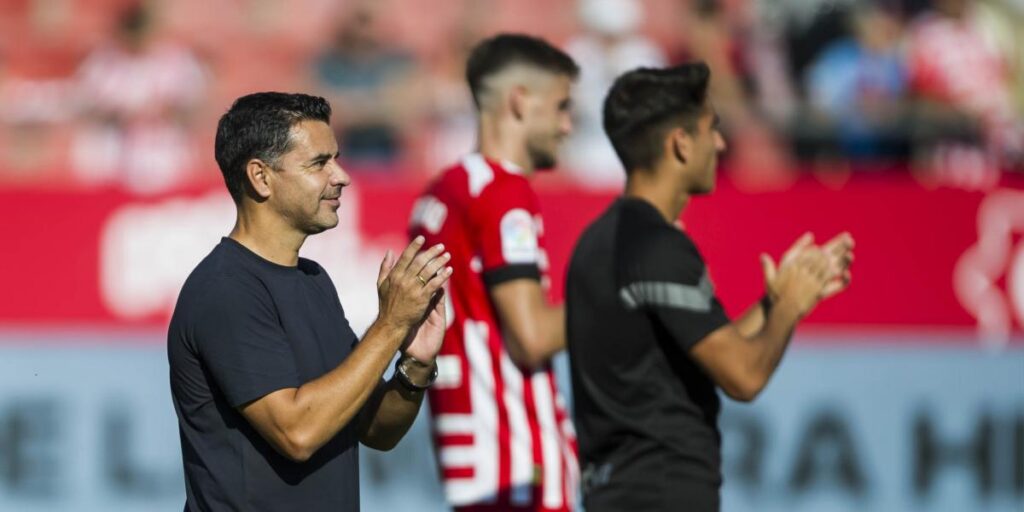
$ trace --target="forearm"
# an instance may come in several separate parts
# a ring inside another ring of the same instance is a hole
[[[412,425],[419,411],[425,392],[408,388],[400,383],[394,376],[390,381],[384,384],[378,403],[374,404],[375,410],[367,411],[366,424],[360,437],[361,442],[366,446],[379,450],[390,450],[398,443]]]
[[[531,279],[517,279],[491,287],[490,293],[502,330],[503,340],[510,356],[515,363],[523,367],[536,368],[543,366],[558,352],[564,349],[566,342],[564,305],[551,305],[542,287],[538,281]]]
[[[377,282],[380,315],[357,345],[341,364],[324,375],[297,388],[279,389],[243,406],[240,411],[250,423],[282,454],[296,461],[304,461],[355,419],[362,428],[360,412],[378,389],[381,376],[417,321],[422,322],[424,313],[430,311],[425,323],[436,326],[444,324],[443,312],[437,313],[438,305],[431,302],[451,275],[451,267],[442,268],[449,258],[449,254],[442,254],[443,246],[438,244],[425,251],[420,251],[425,239],[421,236],[415,238],[397,259],[388,250],[381,264]],[[433,276],[425,281],[419,274]]]
[[[811,247],[812,237],[809,233],[802,236],[787,252],[778,270],[768,255],[761,256],[767,287],[771,294],[753,306],[738,320],[713,332],[691,349],[691,353],[708,371],[717,384],[732,398],[742,401],[751,401],[762,391],[777,368],[789,343],[796,325],[822,298],[828,296],[830,281],[837,278],[845,280],[838,285],[844,286],[848,281],[848,272],[844,275],[852,255],[844,254],[853,245],[849,235],[842,235],[827,245],[835,247],[828,253],[842,252],[838,255],[828,256],[820,249]]]
[[[328,441],[353,420],[376,389],[381,377],[406,335],[402,329],[377,321],[368,330],[362,340],[342,364],[319,378],[305,384],[296,390],[292,405],[293,414],[289,415],[291,420],[289,427],[300,431],[300,436],[314,451]]]
[[[537,356],[542,360],[546,362],[559,352],[565,349],[566,345],[565,320],[565,312],[564,305],[547,305],[541,315],[543,328],[540,338],[543,341],[537,351]]]
[[[763,298],[753,304],[745,311],[741,317],[733,322],[741,334],[745,337],[749,338],[757,335],[764,327],[766,319],[765,310],[766,301]]]
[[[563,305],[554,306],[545,304],[533,313],[534,322],[519,322],[526,325],[518,325],[506,330],[506,335],[510,337],[506,342],[510,355],[519,363],[532,368],[541,367],[566,347],[565,318],[565,311]]]
[[[769,307],[766,315],[761,304],[753,307],[762,310],[763,322],[760,330],[749,339],[754,349],[750,353],[750,371],[757,375],[763,386],[774,372],[782,358],[791,339],[794,330],[801,317],[799,310],[795,305],[787,301],[782,301]]]

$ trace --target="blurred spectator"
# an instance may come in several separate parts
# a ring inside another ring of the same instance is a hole
[[[0,181],[24,183],[50,183],[66,181],[66,152],[68,129],[73,113],[69,99],[72,89],[69,78],[83,56],[84,44],[89,38],[88,29],[95,18],[69,4],[60,2],[8,2],[0,8]]]
[[[1024,152],[1024,128],[1011,96],[1011,77],[1008,59],[978,25],[977,3],[969,0],[935,0],[931,11],[923,13],[913,24],[909,33],[908,63],[911,90],[918,102],[920,116],[915,125],[917,139],[938,151],[928,151],[930,171],[942,174],[961,168],[967,151],[976,154],[969,160],[978,161],[986,174],[991,174],[1010,162],[1019,162]],[[947,162],[943,154],[957,155],[958,162]]]
[[[429,125],[427,147],[423,164],[425,169],[435,170],[444,168],[474,149],[476,138],[476,114],[471,95],[466,82],[466,64],[471,50],[484,36],[483,27],[490,14],[489,3],[475,0],[464,0],[455,30],[448,33],[439,52],[431,59],[429,81],[430,99],[428,107]]]
[[[721,165],[734,184],[747,191],[784,188],[801,168],[824,171],[838,183],[852,167],[905,168],[908,155],[915,169],[937,175],[966,172],[962,182],[994,184],[1001,168],[1024,168],[1024,0],[561,0],[539,21],[534,13],[543,0],[330,1],[315,0],[224,3],[103,0],[99,2],[16,1],[0,12],[0,182],[64,183],[70,173],[77,184],[119,184],[136,191],[154,193],[181,186],[197,186],[214,174],[189,172],[209,165],[207,141],[196,132],[212,129],[218,108],[201,109],[255,90],[315,90],[333,102],[343,161],[354,169],[435,169],[472,147],[474,127],[463,74],[467,48],[495,29],[554,33],[583,67],[575,96],[576,131],[568,140],[562,160],[575,181],[595,187],[618,187],[624,177],[601,126],[601,105],[614,78],[628,69],[701,59],[713,69],[710,93],[729,145]],[[204,73],[206,61],[216,67],[215,77]]]
[[[460,35],[452,40],[435,60],[429,80],[431,97],[428,112],[430,124],[428,146],[423,165],[425,169],[440,169],[473,149],[475,141],[475,122],[471,96],[466,85],[464,70],[468,54],[467,50],[471,48],[475,39],[466,38]]]
[[[331,102],[336,111],[334,126],[339,141],[342,160],[356,169],[392,169],[403,156],[405,132],[414,126],[421,116],[419,95],[414,57],[392,45],[380,34],[375,14],[367,3],[353,8],[339,26],[332,46],[315,60],[315,77],[322,94]]]
[[[744,116],[749,109],[754,85],[748,67],[748,57],[750,28],[749,3],[726,2],[715,0],[694,0],[682,14],[683,46],[673,51],[672,60],[677,63],[692,60],[704,60],[712,71],[711,96],[718,114],[726,121],[732,118]]]
[[[721,122],[721,130],[727,141],[727,149],[723,157],[723,168],[729,171],[735,184],[746,191],[784,188],[795,179],[796,166],[792,162],[786,142],[754,100],[758,93],[772,92],[753,71],[768,69],[763,61],[760,68],[755,68],[755,58],[767,59],[770,48],[760,48],[760,54],[755,54],[754,42],[762,39],[751,3],[725,0],[696,0],[682,15],[683,47],[676,52],[676,60],[683,61],[694,59],[705,61],[712,70],[709,94]],[[768,104],[781,103],[782,98],[774,97]],[[786,73],[784,69],[775,69],[776,74]]]
[[[62,132],[60,126],[65,126],[69,120],[67,98],[69,94],[67,81],[59,78],[26,77],[9,70],[4,61],[0,59],[0,171],[4,182],[38,182],[61,166],[60,158],[66,155],[59,149]]]
[[[644,16],[643,3],[633,0],[579,0],[578,6],[583,32],[567,44],[567,51],[578,63],[581,71],[574,96],[576,123],[563,152],[563,159],[566,169],[574,173],[580,184],[598,187],[618,186],[625,182],[625,174],[614,151],[603,130],[602,119],[603,101],[614,80],[621,74],[637,67],[666,65],[667,57],[662,49],[639,31]]]
[[[805,131],[810,137],[837,139],[840,152],[853,159],[907,157],[907,132],[903,105],[906,98],[906,71],[900,48],[902,25],[897,15],[873,2],[853,6],[850,14],[851,34],[832,43],[821,52],[808,68],[805,78],[805,88],[813,112],[805,120]]]
[[[975,19],[982,35],[997,52],[1004,56],[1008,65],[1015,112],[1018,119],[1024,118],[1024,29],[1024,0],[984,0],[978,2],[975,9]]]
[[[71,144],[71,165],[83,181],[97,183],[117,181],[138,193],[157,193],[178,186],[195,165],[194,142],[189,131],[190,116],[205,98],[207,80],[203,69],[192,51],[181,44],[156,38],[152,12],[141,2],[126,9],[120,16],[113,39],[97,48],[81,64],[77,79],[77,95],[82,117]]]
[[[848,14],[851,8],[864,0],[760,0],[764,15],[773,18],[776,25],[783,30],[786,46],[787,57],[792,76],[802,78],[808,65],[814,61],[820,52],[832,42],[849,34]]]

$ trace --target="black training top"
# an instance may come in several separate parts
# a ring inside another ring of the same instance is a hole
[[[246,510],[358,511],[358,433],[352,423],[303,463],[295,463],[276,452],[238,412],[238,407],[279,389],[297,387],[337,367],[349,354],[358,340],[346,319],[336,291],[326,272],[315,262],[300,258],[297,267],[280,266],[263,259],[232,239],[224,238],[190,275],[182,288],[168,332],[171,392],[179,423],[187,496],[186,511]]]
[[[653,205],[640,199],[620,198],[583,233],[573,254],[568,275],[566,298],[569,350],[585,501],[588,510],[678,510],[685,504],[693,510],[705,510],[694,497],[685,495],[692,488],[709,490],[707,500],[716,499],[720,482],[720,436],[716,425],[720,404],[714,383],[688,355],[689,350],[704,337],[729,321],[715,295],[703,261],[691,238],[663,218]]]

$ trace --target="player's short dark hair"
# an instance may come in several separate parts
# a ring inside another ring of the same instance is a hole
[[[246,179],[245,166],[251,159],[256,158],[272,165],[291,148],[290,129],[300,121],[315,120],[329,123],[332,108],[324,98],[316,96],[275,92],[261,92],[239,97],[219,120],[215,141],[215,157],[229,191],[236,203],[240,203],[243,196]]]
[[[476,107],[480,107],[480,98],[484,91],[484,83],[487,78],[513,65],[522,64],[532,66],[552,73],[566,75],[573,79],[579,75],[579,67],[569,55],[540,38],[521,34],[501,34],[486,39],[476,45],[469,56],[466,68],[466,76]]]
[[[696,128],[697,121],[704,110],[710,74],[708,66],[702,62],[693,62],[666,68],[641,68],[630,71],[617,78],[605,100],[603,110],[603,123],[604,129],[628,174],[637,168],[648,169],[653,167],[661,157],[664,136],[670,130],[681,126],[692,134]]]

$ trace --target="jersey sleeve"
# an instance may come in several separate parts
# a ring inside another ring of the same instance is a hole
[[[644,311],[669,332],[677,344],[687,351],[713,331],[730,322],[716,294],[705,264],[697,249],[684,233],[667,230],[646,238],[633,247],[627,249],[617,280],[619,298],[627,309]]]
[[[279,389],[297,387],[301,384],[293,353],[270,296],[258,281],[232,277],[223,277],[214,281],[205,298],[203,310],[197,317],[193,333],[200,358],[232,407],[237,407]]]
[[[509,177],[487,188],[476,202],[473,213],[474,230],[481,261],[484,281],[490,287],[513,279],[526,278],[540,280],[539,260],[540,256],[540,228],[538,200],[525,180],[519,177]]]

